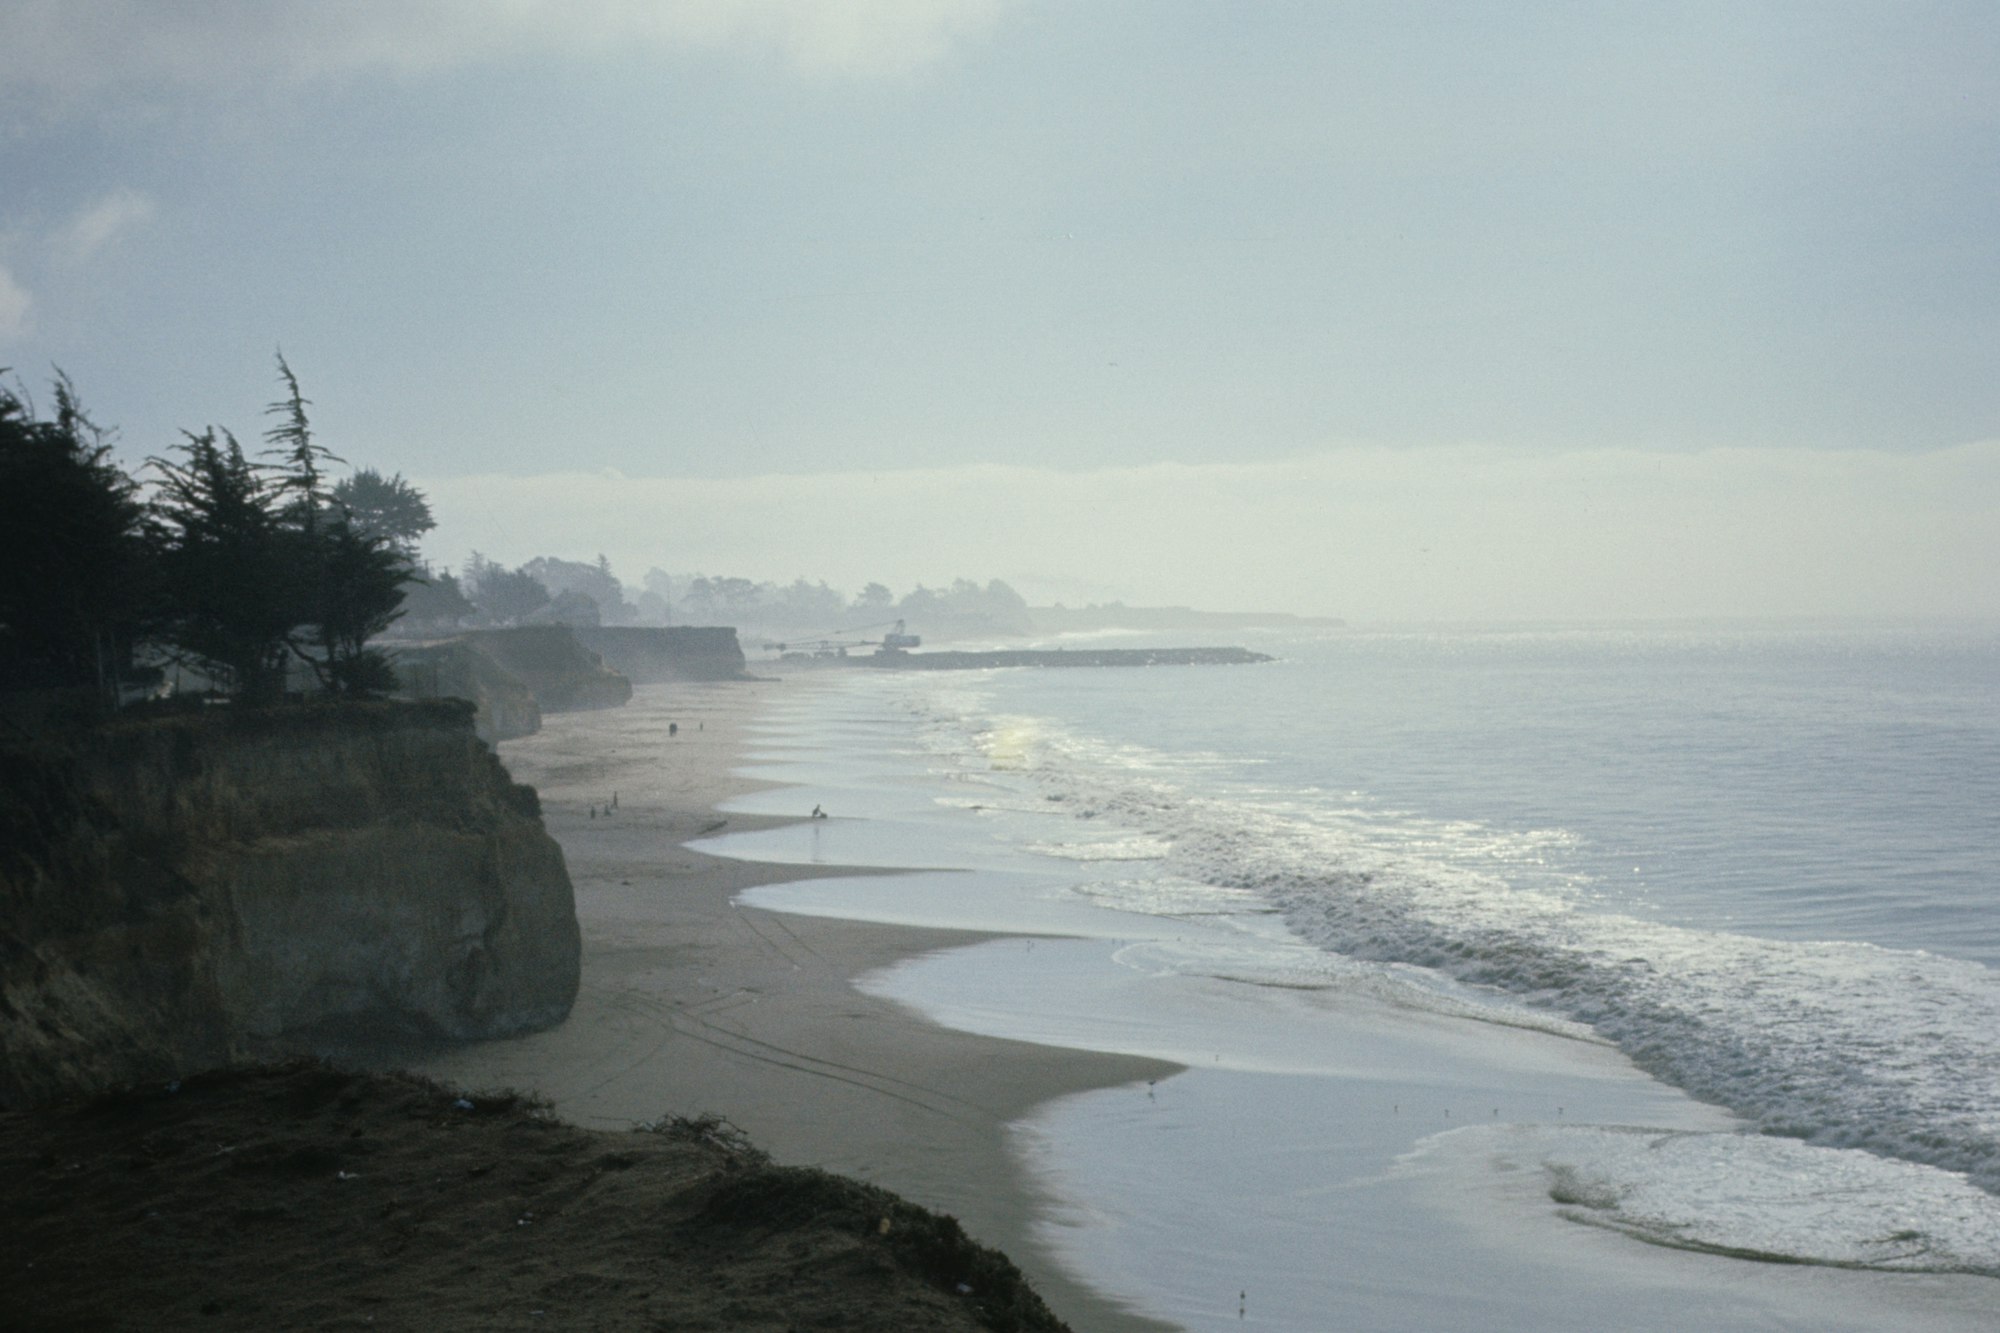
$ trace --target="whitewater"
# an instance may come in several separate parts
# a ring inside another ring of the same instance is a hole
[[[758,889],[759,906],[1010,932],[1015,936],[913,960],[861,984],[966,1031],[1171,1058],[1189,1071],[1156,1087],[1072,1098],[1016,1128],[1017,1153],[1053,1201],[1044,1239],[1088,1281],[1182,1327],[1264,1326],[1469,1327],[1497,1315],[1549,1327],[1649,1327],[1696,1312],[1707,1327],[1983,1327],[2000,1298],[2000,636],[1981,626],[1731,626],[1380,630],[1263,636],[1248,644],[1279,659],[1258,667],[859,676],[772,722],[766,774],[811,786],[842,827],[719,840],[733,853],[933,868],[920,874]]]

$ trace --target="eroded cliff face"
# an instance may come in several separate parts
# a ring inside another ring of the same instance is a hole
[[[473,724],[477,736],[489,744],[534,734],[543,724],[540,704],[529,686],[463,637],[443,640],[386,644],[399,676],[399,697],[409,700],[463,699],[474,704]]]
[[[632,698],[632,681],[606,665],[600,656],[583,646],[571,626],[557,624],[470,631],[463,636],[464,640],[528,686],[541,710],[546,713],[585,710],[621,706]]]
[[[566,1016],[578,984],[580,949],[572,892],[559,848],[541,827],[532,790],[517,786],[472,730],[469,706],[448,702],[196,714],[123,722],[63,741],[0,750],[0,1101],[21,1102],[133,1079],[164,1077],[239,1057],[388,1038],[484,1038],[551,1025]]]
[[[605,664],[636,683],[682,680],[741,680],[747,676],[747,661],[734,628],[690,626],[656,627],[619,626],[578,628],[574,632],[580,645],[599,656]]]

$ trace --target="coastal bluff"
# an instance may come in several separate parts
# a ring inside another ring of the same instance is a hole
[[[397,668],[400,697],[417,700],[460,698],[474,703],[474,726],[480,738],[490,743],[529,736],[540,730],[544,714],[624,706],[629,701],[635,684],[746,680],[746,659],[733,627],[589,627],[540,625],[469,631],[437,640],[382,640]]]
[[[482,1039],[547,1027],[566,1017],[579,984],[580,944],[573,892],[560,848],[542,827],[534,790],[516,785],[473,729],[469,704],[441,701],[163,713],[0,745],[0,1103],[18,1105],[140,1079],[169,1078],[236,1060],[394,1039]]]
[[[581,646],[597,654],[606,665],[639,684],[666,681],[727,681],[747,678],[747,660],[734,628],[723,626],[608,626],[578,628],[573,631]]]

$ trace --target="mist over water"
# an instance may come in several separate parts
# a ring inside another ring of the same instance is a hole
[[[1334,1139],[1376,1142],[1407,1190],[1446,1179],[1567,1227],[1709,1255],[1757,1256],[1857,1272],[2000,1276],[2000,1002],[1993,898],[2000,801],[2000,640],[1987,631],[1732,628],[1341,634],[1254,642],[1282,660],[1247,670],[1021,672],[859,684],[851,706],[912,728],[899,761],[924,772],[932,820],[956,815],[984,872],[976,888],[881,890],[896,912],[963,919],[980,896],[983,925],[1047,930],[1099,913],[1081,932],[1117,940],[1089,967],[1051,944],[1007,955],[1000,944],[911,962],[868,985],[970,1030],[1177,1058],[1200,1080],[1306,1075],[1320,1091],[1211,1092],[1215,1113],[1286,1141],[1331,1134],[1316,1173],[1349,1154]],[[1128,1178],[1092,1154],[1120,1152],[1088,1127],[1120,1104],[1110,1092],[1028,1127],[1024,1150],[1058,1179],[1175,1198],[1230,1190],[1226,1171],[1263,1170],[1200,1136],[1178,1143],[1167,1178]],[[1392,1149],[1365,1088],[1434,1086],[1435,1132]],[[1608,1089],[1590,1051],[1618,1052],[1658,1078],[1738,1117]],[[1099,1262],[1152,1266],[1108,1241],[1076,1241]],[[1465,1047],[1433,1045],[1438,1022],[1489,1034]],[[1012,888],[1000,871],[1054,876]],[[1361,1030],[1401,1034],[1370,1048]]]
[[[1135,762],[1141,691],[1126,691],[1089,717],[1108,742],[1053,728],[1033,764],[1042,783],[1085,814],[1172,840],[1161,869],[1182,880],[1250,891],[1280,911],[1302,939],[1345,957],[1424,966],[1587,1023],[1652,1071],[1775,1132],[1937,1164],[2000,1187],[2000,987],[1991,968],[2000,921],[1990,907],[2000,850],[2000,703],[1989,690],[1997,657],[1992,639],[1881,634],[1646,634],[1615,632],[1330,639],[1265,672],[1253,697],[1218,715],[1219,700],[1183,701],[1169,744],[1213,743]]]

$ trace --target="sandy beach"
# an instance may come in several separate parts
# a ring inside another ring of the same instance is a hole
[[[735,896],[749,886],[843,872],[837,868],[763,864],[712,857],[681,845],[703,833],[750,830],[782,820],[716,814],[715,805],[760,787],[733,772],[744,760],[747,724],[773,692],[817,689],[808,679],[644,687],[626,708],[551,716],[540,733],[499,747],[515,778],[539,790],[546,825],[563,847],[575,888],[585,950],[582,991],[569,1021],[546,1033],[430,1054],[406,1064],[453,1087],[528,1089],[548,1099],[559,1117],[587,1127],[613,1129],[664,1116],[722,1115],[781,1163],[824,1167],[956,1216],[975,1240],[1007,1252],[1059,1316],[1080,1330],[1137,1330],[1163,1327],[1114,1307],[1067,1277],[1031,1239],[1038,1198],[1003,1144],[1003,1127],[1053,1097],[1164,1076],[1175,1065],[987,1038],[946,1030],[901,1006],[858,993],[851,979],[901,959],[979,940],[979,935],[776,914],[736,905]]]

